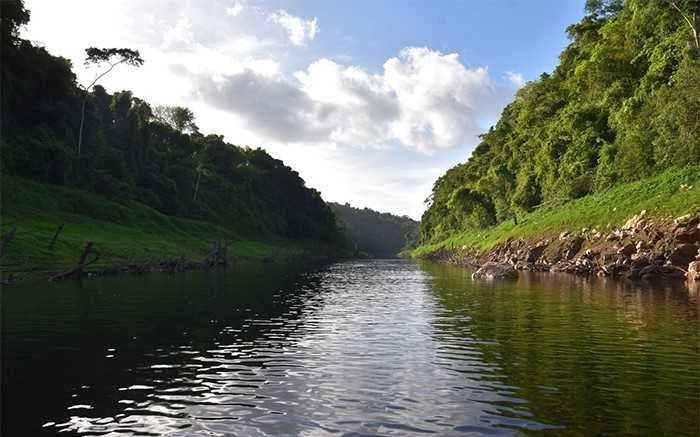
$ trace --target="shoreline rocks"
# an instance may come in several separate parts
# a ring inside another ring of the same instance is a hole
[[[476,280],[483,279],[487,280],[502,279],[512,279],[517,278],[517,271],[511,264],[503,263],[487,262],[472,274],[472,279]]]
[[[509,277],[518,270],[544,272],[562,272],[582,276],[596,276],[617,278],[629,280],[651,280],[658,279],[700,281],[700,212],[673,219],[650,221],[645,210],[627,220],[620,228],[603,231],[584,228],[578,232],[566,231],[547,237],[529,240],[509,239],[484,253],[471,252],[465,246],[436,253],[427,258],[436,261],[461,266],[479,268],[473,275],[473,279],[492,279]],[[504,269],[504,264],[512,269]]]

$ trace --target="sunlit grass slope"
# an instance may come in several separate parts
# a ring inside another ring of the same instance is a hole
[[[168,216],[135,201],[116,202],[93,194],[69,188],[41,184],[28,180],[3,175],[2,179],[1,228],[3,235],[16,225],[16,235],[0,258],[0,269],[5,272],[34,270],[43,271],[59,271],[76,263],[87,241],[92,241],[101,255],[100,259],[92,268],[124,263],[153,261],[182,256],[197,261],[202,260],[217,241],[225,240],[233,242],[228,252],[242,261],[257,261],[270,256],[278,259],[294,257],[317,247],[315,242],[246,235],[228,227],[211,223]],[[49,248],[52,237],[61,224],[65,226],[53,248]]]
[[[659,219],[678,216],[693,212],[700,211],[700,167],[693,166],[682,169],[670,170],[657,176],[626,184],[619,185],[607,191],[587,196],[559,206],[544,207],[524,216],[520,217],[517,226],[512,220],[502,223],[492,228],[481,230],[470,230],[448,236],[443,239],[419,246],[411,253],[415,257],[422,257],[434,252],[463,246],[478,251],[484,251],[509,238],[533,239],[542,236],[557,234],[563,231],[575,231],[587,228],[602,231],[619,226],[632,216],[643,210],[647,211],[648,216]]]

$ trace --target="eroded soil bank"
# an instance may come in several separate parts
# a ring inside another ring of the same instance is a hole
[[[700,213],[691,214],[673,219],[649,219],[645,210],[641,211],[619,228],[605,232],[586,228],[568,231],[531,240],[509,239],[484,252],[476,252],[464,246],[432,253],[426,257],[430,260],[462,266],[479,267],[488,262],[507,264],[518,270],[564,272],[579,275],[595,275],[634,280],[675,279],[700,282]]]

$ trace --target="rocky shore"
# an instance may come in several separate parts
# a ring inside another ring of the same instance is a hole
[[[484,271],[496,271],[494,264],[504,267],[499,271],[507,271],[506,265],[516,270],[548,272],[563,272],[582,276],[593,275],[633,280],[676,279],[700,282],[700,212],[672,219],[649,219],[645,210],[641,211],[619,228],[604,232],[594,229],[573,230],[533,240],[509,239],[484,253],[476,253],[464,247],[432,253],[428,258],[434,261],[477,268],[490,267]],[[488,275],[475,274],[476,277],[492,277]]]

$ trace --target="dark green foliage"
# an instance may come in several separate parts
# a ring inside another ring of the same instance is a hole
[[[347,243],[351,249],[366,253],[376,257],[393,257],[403,250],[411,248],[416,241],[419,223],[405,216],[397,216],[387,213],[381,213],[367,208],[361,209],[353,207],[347,204],[328,203],[336,215]]]
[[[700,62],[693,48],[692,32],[680,11],[666,0],[588,0],[585,5],[589,15],[567,29],[572,43],[560,54],[560,63],[554,72],[529,83],[519,90],[514,101],[505,108],[498,123],[485,135],[467,162],[451,169],[436,182],[421,224],[421,242],[439,240],[457,231],[489,227],[494,216],[497,223],[505,222],[545,205],[556,205],[676,167],[700,164]],[[689,3],[675,2],[681,10],[689,11]],[[469,217],[477,209],[481,218]]]
[[[334,215],[315,190],[308,188],[296,172],[261,149],[242,148],[224,142],[222,136],[201,134],[197,129],[192,112],[185,108],[168,108],[165,113],[154,113],[149,104],[126,91],[111,94],[97,84],[88,93],[78,86],[69,61],[51,55],[44,49],[16,37],[17,28],[28,21],[28,13],[20,2],[2,1],[2,154],[1,159],[2,171],[40,182],[80,188],[125,203],[135,200],[166,214],[199,219],[230,226],[236,230],[295,238],[336,239],[337,233]],[[138,66],[143,62],[138,53],[129,49],[91,49],[87,50],[88,62],[121,62]],[[81,154],[77,149],[84,95],[85,112]]]
[[[86,57],[85,64],[116,63],[122,63],[133,66],[141,66],[145,61],[140,57],[140,53],[138,51],[126,48],[109,48],[103,49],[91,47],[86,50]]]

